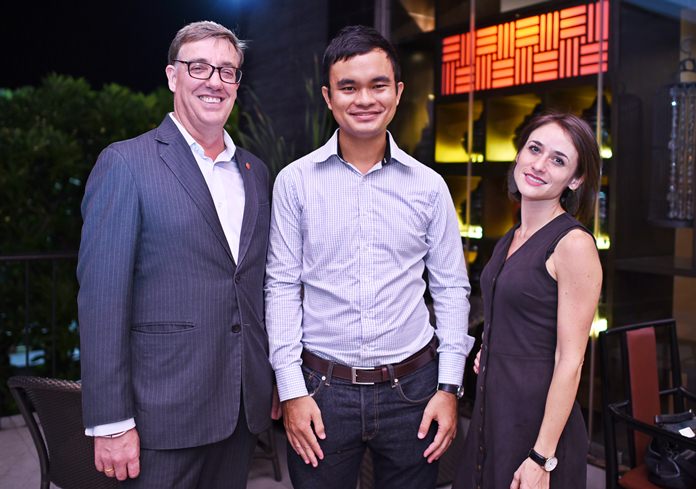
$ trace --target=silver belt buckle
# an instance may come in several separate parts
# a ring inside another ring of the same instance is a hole
[[[361,382],[357,381],[357,376],[358,370],[369,370],[374,371],[375,369],[371,367],[350,367],[351,373],[351,383],[355,385],[373,385],[376,383],[374,382]]]

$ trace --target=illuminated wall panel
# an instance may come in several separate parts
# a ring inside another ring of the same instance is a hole
[[[607,70],[607,58],[609,31],[609,1],[604,1],[603,29],[600,24],[600,2],[577,6],[533,16],[477,30],[474,34],[474,61],[469,60],[471,43],[470,34],[465,33],[444,38],[442,42],[442,76],[441,95],[467,94],[473,82],[475,90],[485,90],[593,74]],[[599,37],[603,30],[603,55],[601,61],[599,54]]]

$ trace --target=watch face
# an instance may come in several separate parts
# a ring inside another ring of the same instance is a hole
[[[550,472],[556,468],[558,461],[556,457],[551,457],[546,460],[546,461],[544,465],[544,469],[548,472]]]

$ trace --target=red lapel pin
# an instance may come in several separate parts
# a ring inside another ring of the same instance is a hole
[[[249,162],[248,161],[245,165],[246,169],[249,170],[250,170],[251,166]]]

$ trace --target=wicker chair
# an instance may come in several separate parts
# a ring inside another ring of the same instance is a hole
[[[29,376],[15,376],[8,379],[8,385],[30,432],[38,454],[41,472],[41,489],[48,489],[51,482],[64,489],[84,489],[117,488],[117,480],[108,478],[94,468],[94,457],[93,440],[85,435],[82,421],[81,398],[81,387],[78,382]],[[41,429],[32,413],[36,412]]]

